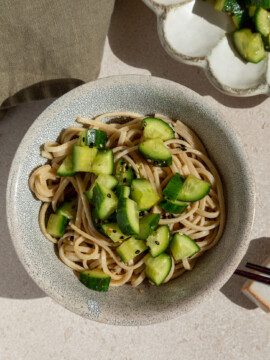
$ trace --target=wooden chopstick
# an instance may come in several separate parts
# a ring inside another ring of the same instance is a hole
[[[258,272],[263,273],[269,275],[270,275],[270,268],[269,268],[262,266],[247,262],[245,266],[248,268],[255,270],[256,271],[260,271]]]
[[[249,279],[251,279],[265,284],[270,285],[270,278],[268,277],[263,276],[249,272],[238,269],[234,272],[234,274],[245,277]]]

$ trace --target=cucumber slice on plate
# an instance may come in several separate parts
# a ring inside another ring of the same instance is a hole
[[[126,240],[129,236],[123,234],[120,229],[117,223],[108,223],[102,225],[102,228],[105,234],[114,242],[120,242]]]
[[[67,218],[65,216],[58,214],[50,214],[46,229],[48,233],[52,236],[56,238],[59,238],[63,236],[64,234],[67,222]]]
[[[87,146],[91,148],[95,147],[99,149],[105,149],[106,146],[107,136],[106,132],[96,129],[87,129],[79,134],[79,137],[77,143],[78,146]]]
[[[164,141],[174,138],[174,131],[171,126],[164,121],[160,119],[156,118],[151,118],[149,117],[142,120],[143,135],[145,139],[160,139]]]
[[[150,249],[150,253],[153,258],[154,256],[154,258],[158,256],[166,250],[169,244],[170,240],[170,233],[168,225],[162,225],[164,226],[159,226],[147,239],[146,244]]]
[[[146,240],[157,227],[160,219],[160,214],[150,214],[143,216],[139,221],[139,233],[137,237],[136,235],[137,238],[142,240]]]
[[[158,205],[164,210],[167,212],[174,214],[180,214],[184,212],[188,206],[188,204],[184,202],[177,200],[173,200],[166,198],[165,198],[161,200]]]
[[[66,157],[58,169],[56,173],[57,173],[57,175],[65,177],[68,176],[72,176],[77,172],[73,170],[72,161],[72,155],[67,155]]]
[[[194,255],[201,250],[200,249],[200,248],[195,241],[188,236],[184,234],[175,233],[172,238],[170,245],[170,248],[173,256],[176,261],[188,258]]]
[[[97,153],[97,149],[95,148],[91,148],[91,149],[87,147],[73,146],[72,157],[72,167],[73,171],[78,172],[91,172],[91,167],[92,163],[95,158]]]
[[[98,269],[93,269],[95,270],[86,270],[82,272],[80,272],[80,281],[87,287],[92,290],[103,292],[108,291],[109,286],[111,278],[109,275],[105,274],[102,270]]]
[[[77,205],[78,201],[77,197],[72,197],[74,198],[71,198],[62,203],[58,208],[56,212],[56,214],[58,214],[62,215],[71,220],[75,218],[77,209]]]
[[[109,218],[112,213],[116,210],[118,202],[118,198],[116,196],[113,192],[113,191],[104,186],[97,183],[94,188],[93,191],[93,196],[92,201],[95,206],[97,210],[97,214],[100,220],[105,220]]]
[[[115,175],[119,182],[119,186],[126,185],[124,186],[129,186],[134,178],[134,174],[132,169],[123,159],[119,159],[116,165],[115,171]]]
[[[143,142],[138,145],[138,149],[147,160],[148,162],[154,166],[165,167],[170,166],[172,163],[172,156],[169,151],[167,147],[166,147],[161,139],[154,139],[150,140],[147,140]]]
[[[234,46],[236,50],[243,59],[249,62],[257,63],[264,59],[265,55],[264,45],[261,34],[257,33],[252,33],[250,29],[245,28],[240,30],[235,31],[232,35]]]
[[[84,193],[84,194],[88,199],[91,203],[93,196],[93,190],[96,184],[97,183],[101,185],[103,185],[111,190],[113,189],[117,186],[118,182],[117,178],[115,176],[111,175],[104,174],[100,174],[97,178],[93,184],[90,188],[90,189],[85,192]]]
[[[148,249],[145,243],[145,242],[146,241],[134,239],[133,237],[123,242],[116,250],[118,254],[124,263],[126,263],[137,256],[141,253]]]
[[[270,32],[270,12],[262,8],[258,8],[255,12],[254,17],[255,28],[257,32],[258,32],[263,36],[267,38]]]
[[[131,198],[137,203],[139,210],[148,210],[160,200],[160,198],[150,183],[147,179],[136,179],[132,181],[131,186]]]
[[[117,209],[117,222],[121,231],[125,234],[128,235],[138,235],[139,233],[139,212],[138,207],[136,202],[128,198],[123,197],[119,199]]]
[[[178,173],[176,173],[171,179],[165,188],[164,187],[163,193],[165,196],[173,200],[176,200],[181,189],[182,189],[185,179],[185,178]]]
[[[147,255],[144,260],[146,267],[145,271],[147,278],[151,280],[156,286],[158,286],[163,283],[166,278],[168,275],[171,269],[172,264],[172,260],[170,256],[166,253],[163,253],[158,256],[154,258],[150,255]]]
[[[186,202],[194,202],[199,200],[206,196],[209,192],[211,188],[211,185],[205,181],[197,178],[191,175],[189,175],[186,179],[183,186],[178,195],[178,200]]]
[[[102,174],[106,174],[110,175],[113,174],[114,159],[113,152],[110,148],[106,150],[98,150],[97,154],[92,164],[91,171],[95,174],[97,175]],[[92,150],[95,149],[94,147]]]
[[[121,185],[122,186],[117,186],[116,190],[116,194],[118,198],[123,197],[128,198],[130,195],[130,187]]]
[[[262,8],[269,9],[270,7],[270,0],[246,0],[246,5],[249,6],[261,7]]]

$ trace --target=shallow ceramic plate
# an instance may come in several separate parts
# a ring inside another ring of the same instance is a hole
[[[225,13],[216,11],[210,1],[198,0],[143,0],[156,14],[158,18],[158,31],[161,42],[167,52],[176,59],[185,63],[202,67],[210,81],[216,88],[230,95],[239,96],[252,96],[260,94],[265,94],[270,95],[270,71],[269,67],[270,59],[268,51],[264,60],[257,64],[247,63],[242,60],[236,52],[231,42],[231,38],[229,34],[234,30],[230,17]]]
[[[40,287],[56,301],[68,309],[89,319],[116,325],[134,325],[156,323],[180,316],[210,296],[214,290],[218,290],[229,278],[245,253],[253,220],[254,206],[254,189],[251,170],[241,144],[230,126],[222,119],[220,115],[204,102],[203,98],[181,85],[162,79],[145,76],[132,75],[106,78],[80,86],[57,100],[40,115],[27,132],[16,153],[10,172],[7,191],[7,213],[9,227],[14,244],[19,257],[29,274]],[[62,129],[75,124],[77,116],[95,116],[101,113],[118,110],[135,111],[144,114],[159,112],[175,119],[180,119],[197,132],[204,143],[211,157],[220,171],[224,184],[227,212],[227,221],[224,233],[218,245],[201,257],[194,270],[177,279],[159,287],[144,285],[142,293],[128,285],[118,288],[111,288],[108,293],[93,292],[82,285],[72,271],[57,258],[53,244],[46,240],[39,229],[38,216],[41,203],[35,200],[28,187],[28,179],[32,169],[44,163],[44,159],[39,156],[40,145],[47,141],[55,141]]]

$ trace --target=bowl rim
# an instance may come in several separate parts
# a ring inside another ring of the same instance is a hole
[[[254,220],[255,210],[255,189],[253,173],[249,159],[238,135],[227,121],[198,94],[192,90],[184,86],[172,81],[148,75],[117,75],[98,79],[94,81],[84,84],[68,92],[56,100],[45,109],[34,121],[25,134],[18,147],[12,162],[9,173],[6,191],[6,210],[8,227],[12,242],[19,259],[27,272],[34,282],[49,296],[55,301],[70,311],[83,317],[103,323],[115,325],[147,325],[162,322],[179,317],[186,312],[191,310],[211,297],[213,293],[221,288],[228,280],[231,276],[243,257],[248,247]],[[41,124],[46,121],[51,114],[64,108],[67,102],[72,101],[82,96],[82,91],[86,94],[92,91],[111,85],[117,84],[121,86],[125,86],[129,83],[136,84],[150,83],[161,88],[165,86],[171,90],[182,90],[198,104],[216,118],[222,126],[226,126],[226,130],[237,140],[237,146],[248,170],[250,174],[247,191],[249,194],[247,204],[246,226],[241,240],[238,245],[235,252],[227,259],[222,269],[202,290],[198,292],[185,303],[185,312],[181,311],[181,306],[172,304],[166,312],[166,317],[163,312],[161,315],[153,314],[145,321],[139,320],[130,322],[121,320],[120,322],[108,317],[100,320],[89,314],[79,310],[73,309],[69,302],[64,302],[62,297],[57,296],[53,289],[48,288],[38,277],[34,265],[28,262],[26,254],[23,247],[20,242],[20,237],[17,231],[15,231],[15,223],[12,214],[16,206],[15,197],[11,197],[15,192],[17,181],[14,181],[14,175],[16,179],[16,170],[22,156],[21,150],[27,143]]]

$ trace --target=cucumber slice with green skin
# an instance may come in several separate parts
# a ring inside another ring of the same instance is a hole
[[[114,242],[121,242],[130,237],[128,236],[123,234],[120,229],[117,223],[108,223],[102,225],[102,228],[105,234]]]
[[[62,203],[58,208],[56,212],[56,214],[59,214],[64,216],[70,220],[75,218],[76,217],[77,205],[78,201],[77,197],[72,197],[74,198],[71,198]]]
[[[166,253],[163,253],[158,256],[154,258],[151,256],[146,256],[144,262],[145,260],[146,267],[145,272],[148,279],[149,279],[157,286],[161,285],[164,281],[168,275],[171,269],[172,264],[172,260],[170,256]]]
[[[116,250],[122,261],[125,263],[129,262],[131,260],[143,252],[147,250],[147,246],[146,246],[145,242],[146,241],[134,239],[133,237],[123,242]]]
[[[258,8],[255,12],[254,17],[255,28],[257,32],[258,32],[264,37],[268,37],[268,36],[270,32],[270,12],[262,8]]]
[[[160,200],[160,198],[150,183],[147,179],[134,179],[131,184],[131,198],[137,203],[139,210],[148,210]]]
[[[147,160],[150,163],[154,166],[162,167],[166,167],[171,165],[172,163],[172,156],[169,151],[167,147],[166,147],[161,139],[151,139],[153,140],[148,140],[139,144],[138,147],[139,150],[142,154]]]
[[[245,28],[240,30],[235,31],[232,35],[234,46],[236,50],[243,59],[249,62],[257,63],[264,59],[265,55],[264,44],[260,33],[252,33],[250,29]]]
[[[115,175],[117,178],[119,182],[119,186],[125,185],[126,186],[130,186],[131,182],[134,178],[134,174],[132,169],[123,159],[119,159],[119,160],[116,165],[115,171]]]
[[[147,239],[146,244],[150,249],[150,253],[153,258],[154,256],[154,258],[158,256],[166,250],[169,244],[170,240],[170,233],[168,225],[162,225],[164,226],[159,226]]]
[[[164,187],[163,193],[165,196],[173,200],[177,199],[179,193],[183,186],[185,179],[185,178],[178,173],[176,173],[171,179],[165,188]]]
[[[117,222],[121,231],[126,235],[138,235],[139,233],[139,212],[138,207],[136,202],[128,198],[123,198],[123,197],[119,199],[117,209]]]
[[[107,137],[107,133],[101,130],[95,129],[87,129],[79,134],[79,137],[77,143],[78,146],[87,146],[91,148],[95,147],[99,149],[105,149],[106,145]]]
[[[72,160],[72,155],[67,155],[67,156],[62,163],[58,169],[56,173],[58,175],[63,177],[72,176],[76,173],[73,169]]]
[[[261,7],[262,8],[269,9],[270,7],[270,0],[246,0],[246,5],[249,6]]]
[[[166,198],[165,198],[161,200],[158,205],[164,210],[167,212],[174,214],[180,214],[184,212],[188,206],[188,204],[184,202],[177,200],[173,200]]]
[[[211,185],[205,181],[197,178],[191,175],[189,175],[186,179],[182,188],[178,195],[178,200],[186,202],[194,202],[199,200],[205,197],[209,192],[211,188]]]
[[[80,281],[87,287],[92,290],[94,290],[100,292],[104,292],[108,291],[109,286],[111,278],[109,275],[105,274],[102,270],[98,269],[93,269],[95,270],[86,270],[82,272],[80,272]]]
[[[237,13],[232,16],[232,20],[234,24],[237,29],[241,29],[245,28],[250,27],[251,23],[251,19],[249,15],[249,10],[247,9],[243,10],[241,10],[241,11]]]
[[[113,189],[117,186],[118,182],[117,178],[115,176],[111,175],[104,174],[100,174],[95,181],[89,190],[87,190],[84,194],[88,199],[91,203],[93,196],[93,190],[96,184],[97,183],[103,185],[111,190]]]
[[[67,218],[65,216],[58,214],[51,214],[48,221],[46,229],[48,233],[52,236],[56,238],[59,238],[63,236],[64,234],[67,222]]]
[[[106,174],[110,175],[113,174],[114,160],[113,152],[110,148],[106,150],[98,150],[97,154],[92,164],[91,171],[97,175],[102,174]]]
[[[174,131],[171,126],[162,120],[157,118],[151,118],[150,117],[143,119],[142,122],[143,135],[145,139],[160,139],[164,141],[171,139],[175,137]]]
[[[93,161],[95,158],[97,154],[97,149],[95,148],[91,148],[91,149],[87,147],[73,146],[72,157],[72,167],[73,171],[78,172],[91,172],[91,168]]]
[[[116,210],[118,202],[118,198],[116,196],[113,192],[113,191],[104,186],[97,183],[94,188],[93,191],[93,196],[92,201],[95,206],[97,210],[97,214],[100,220],[105,220],[109,218],[112,213]]]
[[[195,241],[188,236],[184,234],[175,233],[172,238],[170,245],[170,248],[173,256],[176,261],[188,258],[194,255],[201,250],[200,249],[200,248]]]
[[[122,197],[127,198],[130,196],[130,187],[126,186],[121,185],[123,186],[118,186],[116,189],[116,194],[118,198]]]
[[[138,236],[135,237],[142,240],[146,240],[152,233],[157,227],[160,219],[160,214],[150,214],[143,216],[139,221],[139,232]]]

